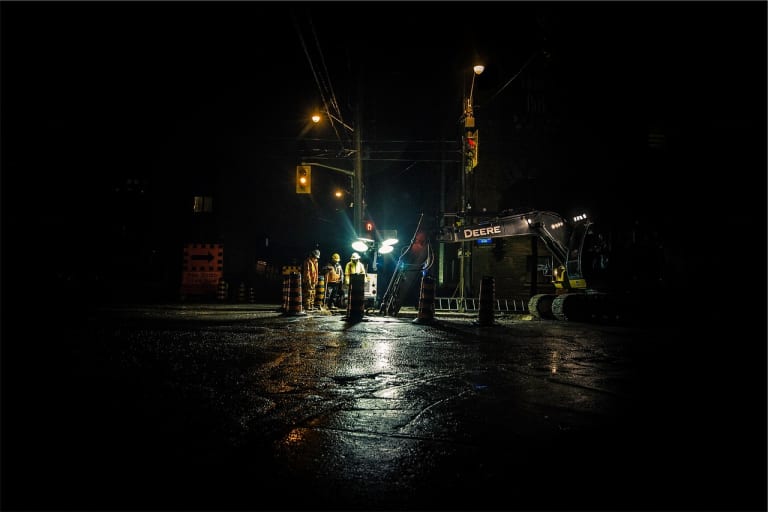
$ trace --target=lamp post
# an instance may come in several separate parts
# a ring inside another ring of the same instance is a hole
[[[469,212],[472,206],[468,204],[467,195],[467,176],[472,170],[474,166],[472,160],[468,155],[468,146],[471,142],[476,144],[476,132],[474,115],[473,110],[473,94],[475,78],[484,71],[484,66],[480,65],[474,65],[469,96],[465,99],[463,107],[463,118],[464,122],[462,138],[461,192],[461,211],[463,214],[463,224],[469,220]],[[469,274],[467,267],[469,261],[467,255],[467,242],[462,242],[461,246],[459,277],[460,299],[460,307],[461,311],[466,311],[465,295],[466,291],[465,277]]]

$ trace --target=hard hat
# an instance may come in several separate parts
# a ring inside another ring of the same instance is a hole
[[[360,258],[359,254],[355,252],[351,254],[351,260],[359,260]]]
[[[320,251],[316,249],[311,252],[311,253],[315,258],[319,258],[320,256]]]
[[[340,261],[340,255],[337,253],[333,253],[331,257],[332,261],[336,262]]]

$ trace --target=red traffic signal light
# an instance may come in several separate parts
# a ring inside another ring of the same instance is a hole
[[[478,161],[478,152],[479,134],[477,129],[472,131],[468,131],[465,137],[465,154],[466,158],[465,163],[467,172],[471,172],[477,165]]]

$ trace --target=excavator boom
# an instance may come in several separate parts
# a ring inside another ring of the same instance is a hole
[[[487,238],[526,236],[537,236],[545,245],[552,255],[556,263],[552,276],[552,282],[556,289],[565,292],[580,290],[578,294],[569,293],[558,296],[551,294],[538,294],[533,296],[529,303],[529,308],[534,315],[547,316],[552,313],[559,318],[565,319],[568,315],[565,311],[566,301],[570,304],[581,303],[583,292],[587,291],[587,284],[582,272],[582,253],[591,222],[586,215],[580,215],[569,221],[555,212],[532,210],[526,212],[490,217],[476,224],[447,226],[443,228],[438,235],[438,242],[457,243]],[[590,294],[594,295],[595,291],[589,290]]]

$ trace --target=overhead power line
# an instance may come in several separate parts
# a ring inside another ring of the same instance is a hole
[[[507,87],[518,77],[533,60],[541,51],[541,49],[539,49],[534,52],[515,75],[511,78],[486,102],[485,107],[492,101]]]

